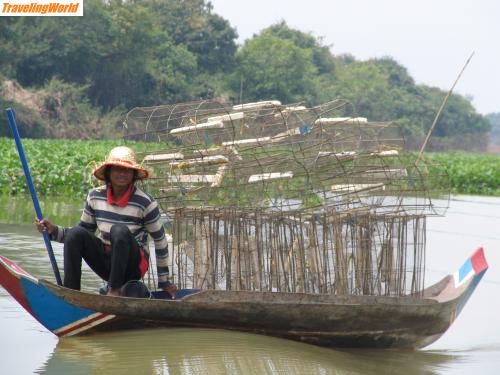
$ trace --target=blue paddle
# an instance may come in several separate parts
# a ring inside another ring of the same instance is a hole
[[[16,123],[13,110],[10,108],[6,109],[9,122],[15,141],[26,179],[38,220],[42,220],[43,218],[42,211],[38,200],[37,195],[31,176],[21,140]],[[58,285],[62,285],[62,282],[57,264],[53,251],[48,232],[42,232],[49,257],[57,283]]]

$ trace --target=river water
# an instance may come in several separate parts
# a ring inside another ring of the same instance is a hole
[[[0,374],[235,374],[471,374],[500,374],[500,198],[455,196],[445,217],[430,218],[428,222],[426,286],[457,269],[476,247],[483,245],[490,268],[460,315],[445,335],[435,343],[421,351],[371,350],[332,350],[275,338],[220,330],[200,329],[160,329],[104,334],[58,339],[46,330],[27,313],[0,286]],[[7,256],[36,277],[54,280],[42,238],[29,223],[33,216],[29,199],[12,201],[0,197],[0,254]],[[44,213],[54,221],[67,225],[77,220],[80,206],[72,202],[59,203],[44,202]],[[90,270],[84,269],[84,290],[96,290],[97,279]],[[53,245],[58,263],[62,265],[61,248],[58,243]]]

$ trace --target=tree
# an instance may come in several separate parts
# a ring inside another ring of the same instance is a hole
[[[93,83],[90,89],[90,93],[94,103],[108,109],[121,105],[127,108],[137,106],[152,105],[174,100],[185,100],[190,96],[189,86],[196,71],[196,64],[192,55],[182,46],[176,46],[168,35],[161,31],[154,13],[141,2],[126,2],[119,0],[109,2],[108,11],[113,22],[109,31],[110,42],[106,46],[106,52],[99,65],[94,71],[91,78]]]
[[[392,59],[387,57],[360,62],[354,62],[344,65],[337,65],[337,80],[329,89],[325,89],[332,96],[345,98],[351,101],[359,115],[364,116],[373,121],[394,121],[401,125],[406,135],[424,136],[430,127],[437,111],[447,93],[442,90],[422,85],[416,85],[414,81],[405,68]],[[450,98],[437,123],[433,135],[439,137],[451,137],[459,134],[486,133],[489,129],[486,119],[477,113],[470,102],[462,96],[453,94]]]
[[[234,56],[237,48],[236,44],[237,32],[230,26],[229,22],[218,15],[212,13],[212,7],[210,3],[203,0],[150,0],[145,3],[157,18],[160,29],[170,37],[175,45],[184,45],[187,50],[196,56],[197,64],[200,73],[206,73],[213,74],[219,72],[226,72],[234,68]]]
[[[45,110],[19,95],[18,101],[0,92],[0,101],[6,104],[25,101],[25,106],[16,104],[20,119],[33,136],[55,134],[50,127],[55,123],[71,127],[81,119],[82,123],[96,123],[85,115],[86,111],[115,113],[120,109],[217,97],[239,99],[242,87],[242,101],[277,99],[284,103],[303,102],[312,105],[338,98],[350,100],[357,114],[375,121],[396,121],[402,126],[406,135],[421,138],[425,135],[446,93],[440,89],[416,84],[406,68],[390,57],[359,61],[350,55],[335,56],[319,37],[290,28],[284,21],[272,25],[246,42],[237,51],[235,30],[225,19],[213,13],[211,4],[205,0],[87,0],[84,17],[4,17],[0,25],[0,73],[9,82],[17,81],[40,97],[49,98]],[[486,135],[490,128],[488,121],[476,112],[469,100],[459,95],[452,95],[437,124],[433,137],[459,137],[463,134]],[[54,107],[51,101],[58,97],[67,102]]]
[[[240,79],[243,80],[243,100],[248,101],[268,99],[276,99],[286,103],[301,101],[314,102],[316,93],[315,88],[316,84],[315,77],[317,70],[312,61],[312,54],[310,50],[298,47],[292,42],[265,33],[247,41],[237,53],[236,57],[238,65],[235,74],[232,75],[230,84],[235,93],[239,92],[240,84]]]
[[[19,53],[18,43],[19,39],[19,34],[15,30],[15,24],[25,17],[3,17],[2,22],[0,22],[0,73],[8,77],[13,77],[15,74],[15,69],[16,63]]]
[[[88,94],[93,105],[98,105],[108,110],[120,105],[127,107],[156,104],[166,101],[190,99],[192,90],[191,85],[196,74],[196,59],[184,46],[175,44],[169,36],[159,28],[156,15],[140,1],[104,0],[88,0],[83,17],[23,17],[11,22],[6,29],[11,39],[2,48],[7,49],[7,54],[1,58],[5,60],[4,71],[8,72],[24,86],[43,86],[45,82],[57,77],[63,81],[88,86]],[[15,49],[11,46],[15,43],[19,48]]]
[[[491,125],[485,117],[477,113],[471,103],[464,96],[454,94],[449,99],[446,106],[437,122],[434,134],[439,137],[450,136],[458,136],[463,134],[482,133],[488,133],[491,129]],[[422,91],[429,104],[437,109],[440,105],[446,94],[445,92],[437,88],[423,86]]]
[[[85,83],[94,70],[98,67],[109,43],[109,31],[111,20],[105,9],[105,5],[99,0],[87,0],[84,17],[19,17],[18,21],[13,23],[10,29],[12,37],[16,44],[16,49],[11,61],[15,68],[15,78],[24,86],[43,85],[45,81],[57,76],[66,81]]]
[[[334,75],[336,62],[330,51],[329,46],[323,46],[320,38],[317,38],[310,34],[290,28],[284,21],[279,22],[262,31],[262,35],[273,35],[281,39],[290,41],[294,43],[294,45],[300,48],[310,50],[312,54],[312,60],[317,69],[317,73],[321,75],[324,74]]]

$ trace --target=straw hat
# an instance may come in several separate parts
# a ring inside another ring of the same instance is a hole
[[[138,179],[145,179],[149,177],[149,172],[135,161],[135,152],[131,149],[127,147],[121,146],[112,149],[103,163],[94,169],[93,174],[96,178],[100,180],[105,181],[105,171],[108,166],[115,166],[128,168],[136,170]]]

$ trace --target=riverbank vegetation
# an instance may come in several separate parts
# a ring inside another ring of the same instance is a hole
[[[349,55],[339,55],[319,37],[291,28],[283,22],[272,25],[247,40],[241,45],[237,45],[237,31],[204,0],[170,1],[166,0],[134,2],[87,0],[84,17],[6,17],[0,25],[0,109],[11,106],[15,109],[22,136],[36,138],[108,139],[119,138],[123,114],[134,107],[208,99],[215,99],[234,103],[264,100],[279,100],[285,103],[302,102],[313,105],[338,98],[347,99],[352,105],[352,114],[366,117],[371,121],[394,121],[403,127],[410,148],[420,145],[446,93],[442,90],[416,83],[404,66],[388,56],[360,61]],[[475,110],[468,98],[454,93],[450,99],[437,124],[429,151],[453,147],[472,150],[484,150],[489,141],[490,121]],[[0,126],[0,136],[10,136],[8,128]],[[3,110],[0,121],[5,122]]]
[[[123,141],[42,140],[25,139],[23,143],[37,191],[41,196],[60,196],[84,198],[88,190],[99,183],[91,176],[92,169],[102,160],[112,147],[124,144]],[[437,188],[451,186],[453,194],[469,194],[492,195],[500,196],[500,155],[458,152],[452,153],[426,153],[425,158],[435,163],[434,168],[439,168],[439,172],[445,171],[449,176],[449,180],[435,181]],[[26,184],[25,179],[13,139],[0,138],[0,194],[7,195],[21,195],[29,193]],[[160,148],[160,144],[135,142],[127,142],[128,145],[138,152]]]
[[[434,168],[439,168],[447,173],[449,177],[449,185],[453,194],[470,194],[491,195],[500,196],[500,154],[488,154],[457,152],[452,153],[426,153],[426,159],[434,163]],[[441,181],[441,187],[445,187],[445,181]]]
[[[155,144],[149,144],[138,142],[126,142],[115,140],[100,141],[29,139],[23,139],[23,145],[28,161],[34,184],[38,193],[42,196],[71,196],[83,198],[91,187],[100,185],[99,183],[91,174],[96,165],[103,161],[110,149],[116,146],[125,145],[131,147],[137,152],[148,150],[154,150]],[[18,195],[23,194],[29,194],[24,175],[14,140],[0,137],[0,194]]]

